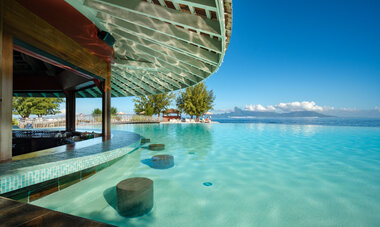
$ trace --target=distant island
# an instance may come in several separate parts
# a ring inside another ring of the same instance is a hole
[[[215,118],[247,118],[262,117],[275,118],[280,117],[278,118],[284,117],[288,118],[297,117],[316,117],[320,118],[333,117],[328,115],[323,114],[313,111],[297,111],[285,113],[272,112],[254,111],[244,110],[237,107],[236,108],[235,106],[234,111],[228,113],[216,114],[212,117]]]

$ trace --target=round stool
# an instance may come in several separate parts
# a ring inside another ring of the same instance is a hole
[[[123,216],[128,217],[134,217],[141,216],[147,213],[152,209],[153,205],[153,181],[147,178],[139,177],[131,178],[122,181],[118,183],[116,187],[117,191],[118,212]]]
[[[170,168],[174,166],[174,157],[170,155],[156,155],[151,158],[151,167],[157,169],[165,169]]]
[[[150,143],[150,139],[148,138],[141,138],[141,144]]]
[[[148,147],[149,150],[157,151],[162,150],[165,148],[165,144],[150,144]]]

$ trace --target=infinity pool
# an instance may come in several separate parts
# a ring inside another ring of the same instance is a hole
[[[151,139],[152,143],[164,143],[167,148],[163,151],[151,151],[141,148],[127,155],[120,161],[91,177],[64,190],[52,194],[34,202],[33,204],[115,225],[134,226],[380,226],[380,127],[349,127],[257,124],[171,124],[169,125],[117,125],[113,129],[132,131]],[[154,181],[154,207],[149,214],[141,217],[128,219],[118,215],[114,208],[116,205],[115,186],[120,180],[135,176],[148,177]],[[175,166],[169,169],[152,169],[142,161],[156,154],[170,154],[174,156]]]

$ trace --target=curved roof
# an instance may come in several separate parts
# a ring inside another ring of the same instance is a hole
[[[147,95],[173,91],[197,84],[215,72],[221,65],[230,40],[232,23],[232,0],[130,0],[126,1],[110,0],[65,0],[88,18],[99,28],[112,34],[116,41],[114,45],[115,58],[111,68],[112,69],[111,78],[112,96],[117,97]],[[80,92],[77,97],[99,97],[99,91],[94,87]]]

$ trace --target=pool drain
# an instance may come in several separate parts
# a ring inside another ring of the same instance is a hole
[[[214,185],[210,182],[204,182],[203,185],[206,186],[211,186]]]

